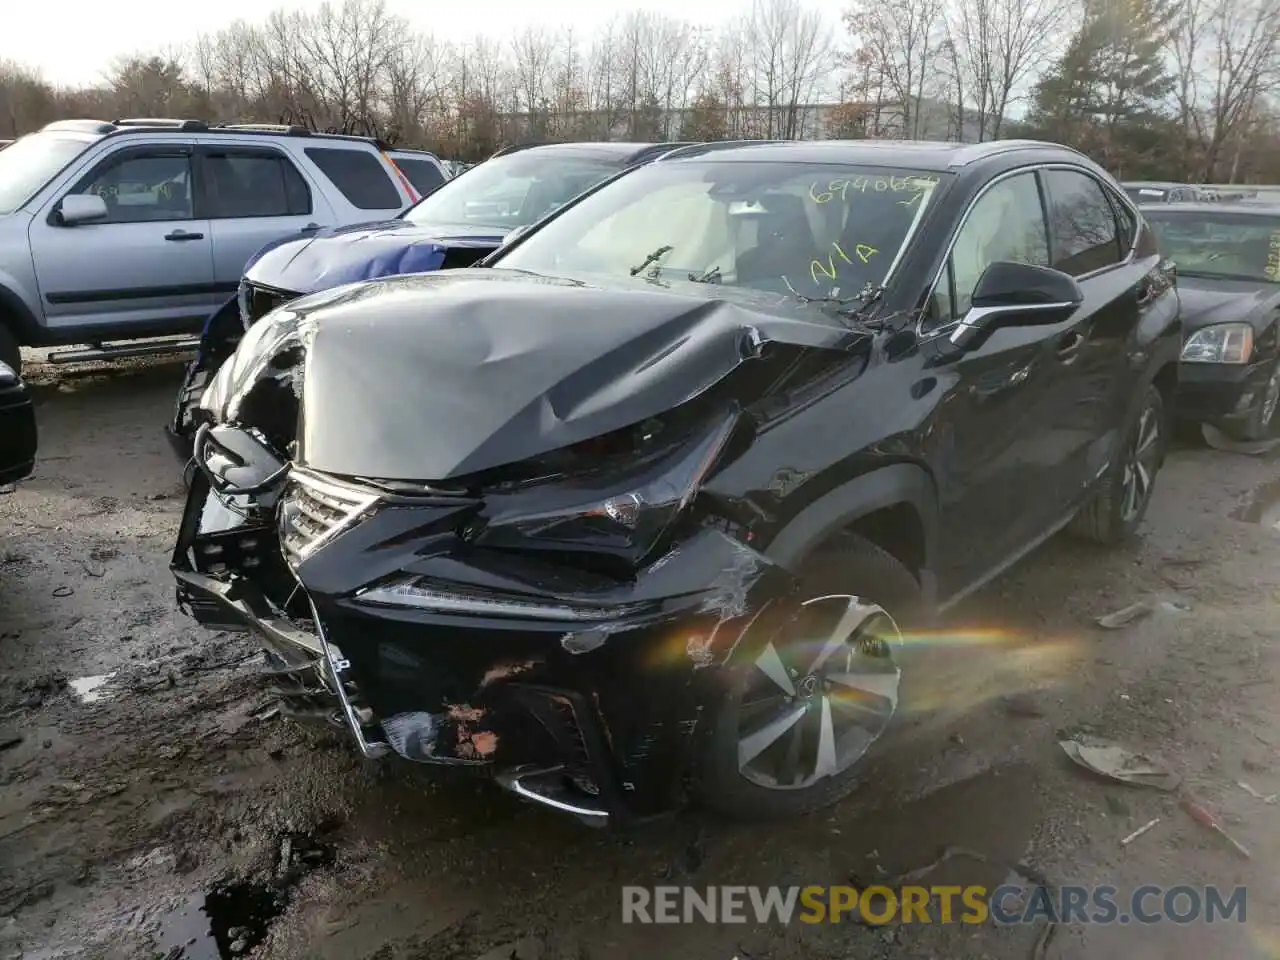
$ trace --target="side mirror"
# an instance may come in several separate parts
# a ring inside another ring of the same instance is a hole
[[[106,219],[109,213],[105,200],[98,194],[69,194],[60,201],[58,209],[58,222],[66,227]]]
[[[978,280],[968,313],[963,317],[949,338],[952,345],[962,350],[974,347],[993,331],[1001,327],[1053,325],[1067,319],[1084,301],[1084,293],[1075,279],[1059,270],[1023,263],[1001,261],[990,264]]]

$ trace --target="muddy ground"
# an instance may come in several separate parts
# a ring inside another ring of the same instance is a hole
[[[802,925],[623,925],[621,884],[854,884],[927,866],[948,846],[968,849],[921,880],[997,885],[1017,861],[1056,884],[1248,885],[1246,924],[1059,926],[1041,956],[1063,958],[1275,957],[1280,937],[1280,805],[1253,797],[1280,791],[1280,725],[1276,695],[1280,538],[1268,497],[1280,498],[1280,457],[1249,457],[1185,443],[1171,454],[1140,540],[1112,554],[1057,538],[950,617],[941,637],[934,710],[916,717],[868,769],[865,787],[830,812],[765,829],[714,822],[693,814],[622,837],[590,830],[468,780],[441,780],[399,764],[363,762],[340,736],[303,730],[270,716],[249,639],[200,631],[175,610],[166,562],[182,503],[178,472],[160,433],[182,369],[175,362],[150,362],[91,376],[32,366],[41,435],[39,471],[0,503],[0,958],[312,958],[779,960],[892,957],[1017,959],[1034,955],[1039,927]],[[1160,753],[1254,856],[1248,862],[1179,809],[1177,795],[1110,783],[1073,767],[1056,742],[1082,730]],[[1120,630],[1101,630],[1092,618],[1149,598],[1156,612]],[[1119,840],[1158,816],[1161,823],[1128,846]]]

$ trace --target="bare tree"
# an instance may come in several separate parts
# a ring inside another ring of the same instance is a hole
[[[548,136],[551,92],[558,37],[541,28],[531,27],[518,32],[510,43],[513,56],[512,71],[517,101],[514,112],[524,113],[528,123],[528,134],[535,139],[542,139]]]
[[[1260,98],[1275,91],[1280,71],[1280,5],[1273,0],[1217,0],[1208,16],[1209,42],[1206,93],[1207,130],[1201,132],[1206,144],[1204,178],[1213,182],[1229,143],[1234,141],[1238,144],[1253,119]]]
[[[894,101],[890,108],[899,111],[901,134],[909,138],[919,138],[930,134],[928,119],[925,115],[925,100],[939,94],[938,81],[947,79],[935,69],[946,44],[946,20],[942,0],[891,0],[883,4],[870,0],[859,0],[858,5],[846,15],[846,24],[855,44],[873,64],[882,79],[886,92]]]
[[[959,138],[966,139],[970,126],[975,140],[999,138],[1010,107],[1024,96],[1032,73],[1050,50],[1074,3],[1063,0],[966,0],[953,4],[946,19],[947,42],[945,49],[951,69]]]

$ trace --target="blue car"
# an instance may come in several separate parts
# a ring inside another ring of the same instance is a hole
[[[198,354],[188,368],[167,433],[182,462],[189,461],[200,397],[212,374],[234,350],[245,330],[268,312],[300,296],[351,283],[390,276],[472,266],[501,245],[515,231],[535,223],[582,192],[629,167],[650,161],[687,143],[572,143],[512,146],[445,183],[394,220],[334,228],[304,238],[286,237],[259,250],[246,266],[237,295],[211,316],[204,327]]]

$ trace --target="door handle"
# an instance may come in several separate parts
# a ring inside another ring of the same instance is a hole
[[[1085,343],[1086,339],[1085,335],[1079,331],[1073,330],[1063,335],[1059,340],[1055,350],[1056,357],[1063,363],[1071,363],[1076,359]]]
[[[316,232],[321,229],[321,225],[313,222],[306,225],[300,228],[299,233],[304,234]]]
[[[196,232],[188,232],[178,229],[164,236],[165,241],[178,242],[200,240],[204,238],[204,234]]]

